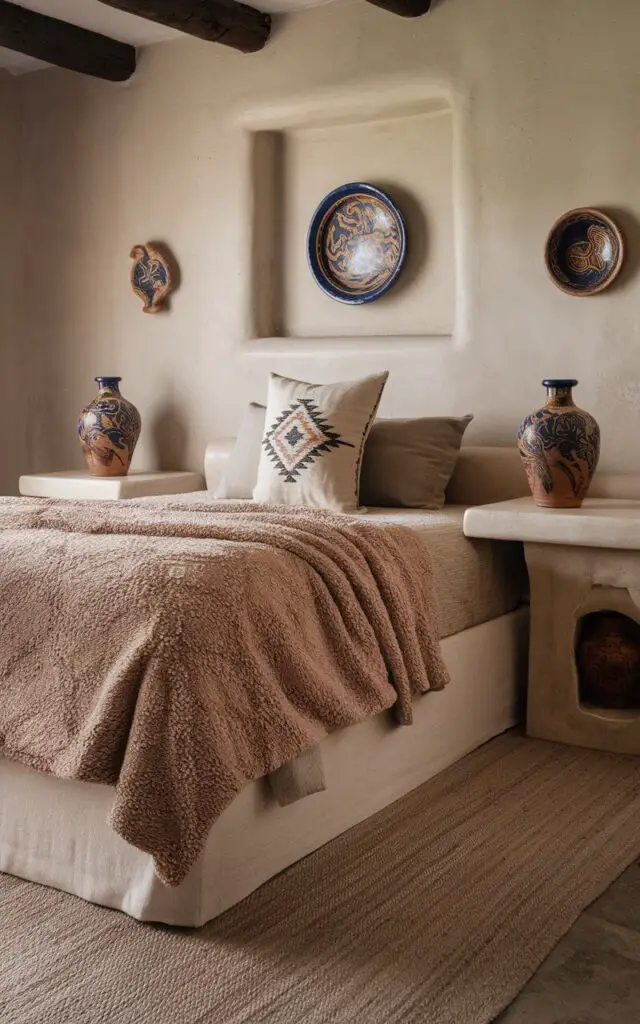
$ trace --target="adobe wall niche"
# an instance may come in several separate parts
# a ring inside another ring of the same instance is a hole
[[[375,110],[355,98],[352,106],[310,110],[302,101],[299,108],[265,116],[263,125],[250,125],[249,146],[251,209],[250,245],[251,281],[249,297],[248,342],[270,339],[351,339],[451,337],[454,329],[456,298],[456,264],[454,218],[454,120],[452,106],[445,96],[385,101],[378,96]],[[308,268],[306,249],[307,230],[316,206],[332,188],[349,181],[365,181],[387,191],[400,208],[407,224],[408,252],[402,275],[387,295],[373,303],[352,306],[334,301],[319,289]]]

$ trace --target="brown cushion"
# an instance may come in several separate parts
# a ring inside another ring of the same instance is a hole
[[[413,419],[378,419],[372,426],[364,450],[360,486],[360,504],[373,506],[439,509],[445,504],[445,490],[453,472],[464,432],[474,416],[468,415],[460,418],[444,417],[429,417]]]

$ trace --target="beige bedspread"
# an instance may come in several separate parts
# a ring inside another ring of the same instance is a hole
[[[400,722],[411,721],[411,694],[445,686],[447,675],[439,650],[437,611],[430,560],[422,542],[406,529],[319,511],[230,503],[65,502],[4,498],[0,508],[0,755],[54,775],[116,785],[111,824],[124,839],[154,856],[157,873],[166,884],[179,885],[198,856],[213,821],[249,780],[268,774],[316,744],[328,732],[395,706]]]

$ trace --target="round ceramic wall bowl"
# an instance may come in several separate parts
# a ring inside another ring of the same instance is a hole
[[[592,295],[605,289],[614,281],[622,266],[624,255],[624,243],[619,228],[609,217],[600,211],[588,208],[579,208],[564,214],[553,226],[547,240],[545,253],[546,265],[553,281],[565,293],[578,296]]]
[[[318,284],[329,296],[344,303],[359,304],[373,301],[385,293],[395,282],[402,268],[406,251],[406,232],[402,215],[388,195],[370,185],[361,183],[349,183],[332,191],[322,200],[313,217],[308,234],[307,249],[310,269]]]

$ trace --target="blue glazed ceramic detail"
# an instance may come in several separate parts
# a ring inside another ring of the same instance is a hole
[[[131,271],[131,282],[133,290],[143,300],[143,313],[155,313],[162,309],[164,301],[171,289],[172,282],[170,269],[166,260],[159,251],[149,244],[133,246],[130,256],[134,261]]]
[[[543,381],[548,393],[546,405],[523,420],[518,432],[518,445],[534,500],[540,506],[563,508],[580,507],[586,495],[598,462],[600,449],[600,429],[594,417],[574,405],[571,389],[579,383],[572,379],[551,379]]]
[[[135,406],[121,395],[119,389],[120,377],[95,377],[99,387],[98,396],[84,408],[78,421],[78,433],[88,471],[95,476],[126,476],[141,430],[141,418]]]
[[[395,282],[402,268],[406,253],[406,231],[402,215],[389,196],[372,186],[364,183],[348,183],[332,191],[322,200],[313,217],[308,234],[307,250],[310,269],[320,287],[332,298],[350,304],[360,304],[373,301],[385,293]]]
[[[569,294],[578,295],[589,295],[597,293],[610,285],[620,271],[624,255],[624,243],[619,229],[609,217],[599,211],[584,208],[571,211],[558,220],[550,232],[546,249],[546,263],[552,278],[559,288]]]
[[[577,379],[568,379],[564,378],[562,379],[546,379],[542,381],[542,386],[548,389],[553,389],[557,392],[559,389],[570,390],[578,386],[579,382]]]

